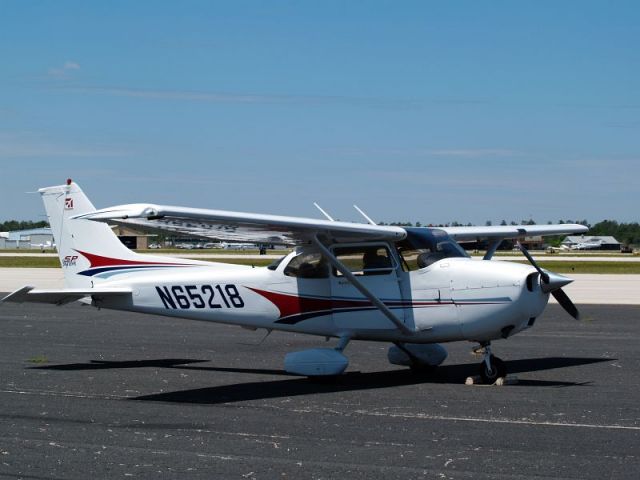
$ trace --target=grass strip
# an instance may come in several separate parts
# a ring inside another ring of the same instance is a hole
[[[17,256],[15,257],[0,257],[0,267],[7,268],[51,268],[60,267],[60,260],[56,257],[29,257]]]

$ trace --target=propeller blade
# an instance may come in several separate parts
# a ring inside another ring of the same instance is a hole
[[[543,270],[541,268],[530,254],[526,248],[519,242],[516,243],[518,247],[523,254],[537,271],[540,273],[542,281],[545,283],[549,283],[549,277],[547,273]]]
[[[553,290],[551,293],[558,302],[571,316],[577,320],[580,320],[579,312],[576,307],[570,299],[560,287],[559,289]]]

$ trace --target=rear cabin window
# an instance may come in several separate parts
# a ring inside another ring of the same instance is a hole
[[[302,253],[291,259],[291,260],[284,270],[284,275],[292,277],[303,278],[328,278],[329,274],[328,264],[319,252],[311,252],[307,253]]]
[[[394,264],[387,246],[350,246],[348,247],[336,247],[333,251],[337,259],[346,266],[355,276],[366,275],[383,275],[392,273],[394,268]],[[342,276],[342,273],[333,268],[334,276]]]

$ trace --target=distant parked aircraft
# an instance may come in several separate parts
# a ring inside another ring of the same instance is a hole
[[[596,242],[583,242],[570,246],[571,250],[583,250],[600,249],[602,245],[600,243]]]

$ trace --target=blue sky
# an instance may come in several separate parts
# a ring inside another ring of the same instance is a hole
[[[3,1],[0,5],[0,187],[0,219],[42,219],[43,210],[38,196],[23,193],[62,182],[69,176],[79,183],[99,208],[122,203],[145,202],[317,217],[314,200],[336,217],[346,220],[359,218],[351,206],[354,202],[379,221],[408,220],[426,223],[506,221],[533,218],[539,222],[572,219],[638,221],[640,162],[640,4],[636,1],[473,1],[435,2],[230,1],[134,2]]]

